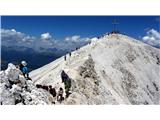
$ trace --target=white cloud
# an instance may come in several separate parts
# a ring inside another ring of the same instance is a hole
[[[63,40],[57,40],[52,37],[49,33],[45,33],[40,36],[41,37],[40,39],[36,37],[27,35],[23,33],[19,32],[14,29],[9,30],[3,29],[1,29],[2,45],[5,46],[9,46],[13,47],[16,46],[31,48],[37,51],[42,49],[43,47],[43,50],[53,49],[56,48],[58,50],[73,50],[77,47],[80,47],[87,44],[89,41],[90,43],[90,38],[82,38],[78,35],[70,36],[72,37],[67,37]]]
[[[16,32],[16,30],[15,29],[11,29],[12,32]]]
[[[157,31],[153,29],[149,30],[146,34],[147,35],[143,37],[142,40],[144,42],[150,45],[160,48],[160,33]]]
[[[66,36],[65,41],[70,42],[90,42],[91,40],[91,39],[86,37],[82,38],[81,39],[80,35],[73,35],[75,36],[67,37]]]
[[[98,39],[99,38],[95,37],[90,40],[92,41],[97,41]]]
[[[65,40],[68,41],[76,42],[80,40],[80,36],[78,35],[73,35],[75,36],[67,37],[66,36]]]
[[[80,38],[80,36],[76,35],[74,36],[73,36],[70,38],[74,41],[78,41]]]
[[[63,40],[65,41],[61,41],[64,43],[61,43],[62,48],[69,49],[69,50],[73,50],[77,48],[78,47],[79,47],[83,46],[87,44],[92,40],[89,38],[85,37],[81,38],[80,35],[73,35],[75,36],[67,37]]]
[[[1,36],[2,34],[4,38],[5,37],[7,36],[8,37],[14,35],[12,36],[17,36],[21,37],[25,35],[20,32],[18,32],[14,29],[9,30],[1,29]]]
[[[45,33],[41,34],[41,39],[44,40],[48,40],[52,38],[53,37],[49,34],[51,33],[46,32],[48,33]]]
[[[20,32],[18,32],[14,29],[9,30],[1,29],[1,32],[2,44],[9,44],[14,45],[14,44],[23,42],[22,39],[25,38],[25,34],[24,34]]]

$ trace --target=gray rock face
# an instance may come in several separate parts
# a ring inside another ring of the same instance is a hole
[[[37,89],[35,85],[34,85],[32,81],[28,80],[25,79],[20,73],[21,73],[14,65],[10,63],[8,66],[7,70],[3,71],[0,72],[0,92],[1,99],[0,100],[1,105],[30,105],[47,104],[51,104],[54,102],[54,98],[46,91],[41,89]],[[17,82],[18,81],[20,82]]]
[[[100,79],[96,72],[95,68],[95,64],[91,56],[89,55],[88,59],[78,68],[78,73],[76,73],[80,76],[77,78],[72,80],[72,93],[69,97],[69,98],[64,101],[64,104],[72,104],[70,105],[77,104],[86,104],[90,105],[97,104],[95,105],[106,104],[118,104],[111,94],[110,91],[108,91],[105,89],[100,81]]]

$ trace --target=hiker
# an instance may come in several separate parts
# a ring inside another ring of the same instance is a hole
[[[64,56],[64,61],[66,61],[66,56]]]
[[[36,84],[37,89],[38,88],[42,88],[42,85],[38,84]]]
[[[27,65],[26,61],[22,61],[20,65],[19,64],[19,69],[20,69],[23,75],[27,80],[31,80],[31,78],[29,76]]]
[[[58,90],[57,101],[59,101],[61,103],[64,99],[63,94],[63,90],[60,86],[59,92]]]
[[[51,85],[49,85],[49,86],[49,90],[50,94],[54,97],[56,97],[56,91],[54,87],[53,89]]]
[[[42,88],[43,89],[47,91],[48,91],[48,86],[47,85],[43,85]]]
[[[70,58],[71,56],[71,51],[69,54]]]
[[[70,91],[71,84],[71,80],[67,74],[66,74],[64,70],[62,70],[61,74],[62,84],[63,82],[65,86],[65,90],[66,96],[67,98],[70,94],[69,90]]]

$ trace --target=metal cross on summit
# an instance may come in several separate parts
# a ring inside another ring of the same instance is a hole
[[[116,28],[119,23],[115,18],[112,22],[113,26],[113,32],[118,32],[117,28]]]

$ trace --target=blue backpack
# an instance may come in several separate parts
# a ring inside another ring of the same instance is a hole
[[[22,73],[27,74],[28,73],[28,69],[25,65],[22,69]]]

